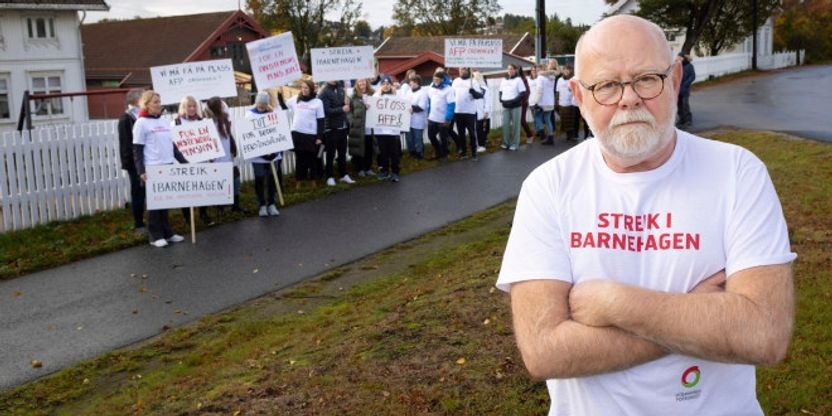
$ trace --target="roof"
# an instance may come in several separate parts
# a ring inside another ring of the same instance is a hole
[[[399,74],[407,71],[429,61],[437,63],[440,66],[444,66],[445,61],[443,55],[430,51],[426,51],[409,60],[401,63],[385,72],[392,74]],[[501,69],[489,68],[483,68],[492,70],[486,73],[493,73],[504,72],[509,63],[522,68],[529,67],[534,63],[523,58],[504,52],[503,51]]]
[[[60,0],[54,1],[32,0],[0,0],[0,9],[15,10],[73,10],[96,11],[108,11],[109,7],[104,0]]]
[[[529,36],[528,32],[521,34],[479,35],[461,36],[446,36],[412,37],[389,37],[375,50],[375,56],[385,58],[400,57],[404,58],[415,57],[427,51],[444,55],[445,38],[486,38],[491,39],[498,38],[502,39],[503,49],[503,53],[515,53],[525,39]]]
[[[630,0],[618,0],[615,4],[611,5],[608,10],[603,14],[609,16],[617,14],[619,14],[624,6],[625,6],[632,1]]]
[[[85,70],[88,79],[104,79],[123,78],[130,73],[129,84],[150,83],[149,67],[173,64],[192,61],[205,48],[209,47],[213,40],[235,26],[242,25],[265,36],[269,34],[249,16],[238,10],[223,12],[106,22],[84,25],[80,28],[84,48]]]

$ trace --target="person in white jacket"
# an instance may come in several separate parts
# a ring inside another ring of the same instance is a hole
[[[460,76],[452,82],[455,98],[455,111],[454,115],[455,123],[458,129],[458,155],[460,159],[467,159],[468,155],[467,147],[469,147],[472,159],[477,160],[477,134],[476,136],[477,107],[476,100],[484,97],[481,86],[472,79],[470,68],[459,68]],[[466,137],[470,139],[466,143]]]
[[[478,144],[477,151],[479,153],[485,152],[488,140],[488,136],[490,132],[490,115],[492,112],[492,95],[491,90],[488,86],[481,72],[474,69],[473,74],[474,79],[481,87],[483,91],[483,97],[476,100],[477,110],[477,123],[476,127]]]

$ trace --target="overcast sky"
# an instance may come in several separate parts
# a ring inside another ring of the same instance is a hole
[[[166,16],[233,10],[238,7],[238,0],[181,0],[177,1],[165,0],[105,0],[111,8],[109,12],[89,12],[85,22],[94,22],[106,17],[120,19],[131,18],[137,16],[147,17]],[[546,0],[546,15],[556,13],[563,19],[570,17],[574,23],[591,24],[597,20],[606,8],[603,0]],[[363,0],[363,8],[365,17],[373,28],[383,25],[389,25],[393,23],[391,16],[394,0]],[[498,0],[503,9],[500,14],[507,13],[522,15],[533,16],[535,4],[534,0]],[[239,4],[245,7],[245,0],[240,0]]]

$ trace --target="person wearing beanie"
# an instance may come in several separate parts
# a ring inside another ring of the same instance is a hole
[[[150,166],[168,165],[178,161],[182,163],[188,163],[187,159],[181,154],[174,144],[169,122],[161,117],[162,104],[159,94],[149,89],[143,93],[139,101],[140,108],[139,117],[133,127],[134,164],[143,184],[147,181],[146,168]],[[173,232],[169,222],[168,209],[148,210],[148,230],[150,237],[150,243],[153,247],[160,248],[164,247],[171,243],[176,243],[184,241],[184,237]]]
[[[255,190],[259,208],[258,213],[260,217],[279,216],[279,211],[276,206],[276,193],[277,185],[271,172],[271,165],[276,163],[275,167],[278,174],[278,181],[283,182],[281,165],[282,157],[282,152],[276,152],[251,159],[254,176]],[[245,115],[245,119],[253,119],[273,111],[271,104],[271,97],[267,92],[261,91],[256,95],[255,104]]]

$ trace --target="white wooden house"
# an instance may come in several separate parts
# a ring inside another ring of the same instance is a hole
[[[81,38],[80,33],[81,17],[88,11],[107,11],[110,7],[102,0],[76,0],[54,1],[32,0],[0,0],[0,131],[7,131],[16,128],[24,93],[27,89],[31,94],[46,93],[78,92],[86,89]],[[33,125],[40,125],[82,122],[88,120],[86,97],[65,97],[34,101],[31,105]]]

